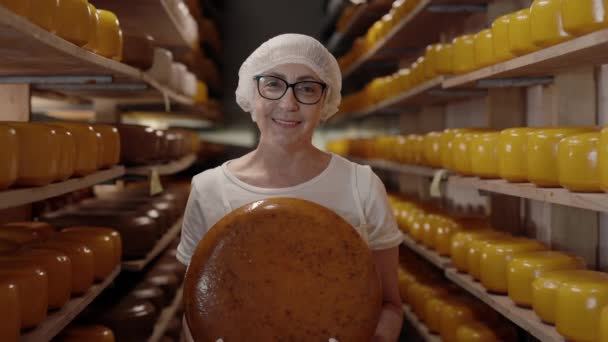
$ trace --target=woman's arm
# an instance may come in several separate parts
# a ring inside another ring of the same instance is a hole
[[[381,279],[383,298],[382,310],[380,315],[375,334],[372,340],[374,342],[395,342],[399,337],[403,321],[403,309],[398,287],[397,269],[398,267],[398,247],[395,247],[383,250],[373,251],[373,255],[376,267]]]

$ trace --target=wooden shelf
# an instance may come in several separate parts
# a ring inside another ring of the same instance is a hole
[[[34,330],[21,334],[20,342],[43,342],[50,341],[59,333],[87,307],[105,288],[109,286],[120,272],[120,266],[117,266],[115,270],[101,283],[93,285],[84,295],[70,299],[60,310],[50,313],[46,319]]]
[[[449,176],[448,181],[449,184],[481,190],[496,193],[518,197],[567,206],[597,211],[608,212],[608,194],[604,193],[577,193],[561,188],[540,188],[530,183],[509,183],[504,180],[484,180],[474,177]]]
[[[196,155],[190,154],[181,158],[181,159],[164,164],[130,167],[126,169],[126,175],[134,175],[147,176],[151,174],[154,169],[156,169],[159,175],[172,175],[180,172],[190,167],[196,160]]]
[[[4,7],[0,5],[0,76],[25,77],[36,76],[40,77],[73,76],[111,76],[114,83],[141,81],[142,74],[140,70],[90,52],[71,43],[41,28],[22,17],[15,14]]]
[[[335,31],[329,40],[327,45],[329,50],[334,54],[341,55],[349,43],[351,43],[354,38],[365,34],[370,27],[385,14],[390,10],[390,7],[380,6],[381,7],[371,5],[367,3],[364,3],[359,5],[353,14],[349,22],[343,31]]]
[[[182,226],[183,218],[180,218],[165,234],[156,244],[154,248],[148,253],[144,259],[137,260],[123,261],[122,264],[122,269],[128,271],[135,271],[135,272],[143,270],[146,266],[168,247],[171,242],[178,236],[181,230]]]
[[[153,334],[148,340],[148,342],[158,342],[161,340],[165,333],[171,320],[176,316],[177,310],[181,303],[183,298],[183,287],[180,287],[177,291],[175,296],[171,304],[162,310],[160,315],[154,328]]]
[[[554,46],[547,48],[504,62],[490,66],[462,75],[449,78],[442,83],[445,88],[459,87],[476,85],[477,81],[488,79],[533,77],[553,75],[563,70],[571,69],[580,65],[599,65],[608,63],[608,28],[600,31],[594,32]]]
[[[444,78],[443,76],[438,76],[394,97],[385,100],[375,105],[360,112],[350,113],[343,113],[337,116],[337,121],[358,118],[381,113],[384,111],[397,111],[401,108],[408,106],[439,104],[446,103],[450,101],[454,101],[487,94],[487,92],[479,89],[467,90],[460,89],[456,90],[445,90],[441,88]]]
[[[446,277],[488,305],[508,319],[530,333],[532,335],[542,341],[554,341],[565,342],[565,338],[560,335],[553,326],[543,323],[534,312],[533,310],[521,308],[515,305],[508,296],[489,294],[480,283],[474,281],[470,275],[459,273],[455,268],[450,268],[445,271]]]
[[[445,269],[450,266],[451,262],[450,258],[443,257],[434,251],[431,250],[413,240],[410,236],[404,234],[404,240],[403,244],[408,248],[429,262],[435,266],[440,269]]]
[[[190,50],[194,42],[187,41],[183,27],[168,9],[169,0],[130,0],[126,2],[123,0],[92,0],[95,6],[113,11],[117,14],[125,34],[137,36],[141,36],[148,35],[154,38],[155,42],[158,46],[163,46],[173,48]]]
[[[43,200],[85,188],[117,178],[125,174],[125,168],[122,166],[116,166],[110,169],[99,171],[87,176],[78,178],[74,178],[61,182],[39,187],[21,188],[0,191],[0,209],[14,207]]]
[[[420,336],[427,342],[439,342],[443,340],[437,335],[430,333],[428,329],[417,317],[411,310],[408,305],[403,305],[403,308],[405,317],[409,322],[417,331]]]
[[[388,59],[394,61],[423,54],[425,46],[439,41],[441,33],[454,26],[456,22],[460,22],[471,15],[467,10],[459,11],[433,11],[427,10],[430,5],[453,5],[462,8],[467,5],[485,4],[488,0],[469,0],[465,1],[447,0],[422,0],[415,8],[398,23],[393,28],[389,33],[364,55],[343,71],[343,78],[346,82],[351,78],[363,78],[367,79],[378,76],[368,70],[374,67],[378,59]]]
[[[364,159],[349,157],[349,159],[357,163],[370,166],[379,170],[391,171],[405,174],[432,178],[440,169],[436,169],[428,167],[415,165],[408,165],[390,161],[377,159]]]

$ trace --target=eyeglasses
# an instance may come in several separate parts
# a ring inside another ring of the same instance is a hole
[[[296,82],[291,84],[280,78],[273,76],[259,75],[254,77],[254,79],[257,83],[258,92],[263,98],[271,100],[279,100],[284,96],[289,88],[293,88],[293,93],[297,101],[303,104],[312,105],[318,103],[321,99],[324,92],[327,86],[325,83],[314,81],[304,81]]]

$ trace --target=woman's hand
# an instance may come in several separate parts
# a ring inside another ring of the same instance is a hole
[[[401,330],[403,319],[403,313],[402,304],[399,292],[397,275],[398,261],[398,247],[394,247],[386,250],[373,251],[374,261],[381,280],[383,303],[375,334],[371,341],[378,342],[394,342],[398,340]]]

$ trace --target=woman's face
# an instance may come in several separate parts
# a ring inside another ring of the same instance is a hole
[[[257,80],[255,88],[254,112],[256,116],[256,121],[261,133],[261,140],[266,143],[282,145],[288,145],[310,143],[314,130],[320,122],[322,106],[325,100],[325,91],[317,104],[303,104],[297,101],[294,95],[293,88],[288,88],[283,97],[277,100],[270,100],[261,96],[257,89]],[[320,78],[308,67],[300,64],[284,64],[275,67],[264,73],[265,76],[274,76],[286,81],[290,84],[301,81],[314,81],[321,82]]]

